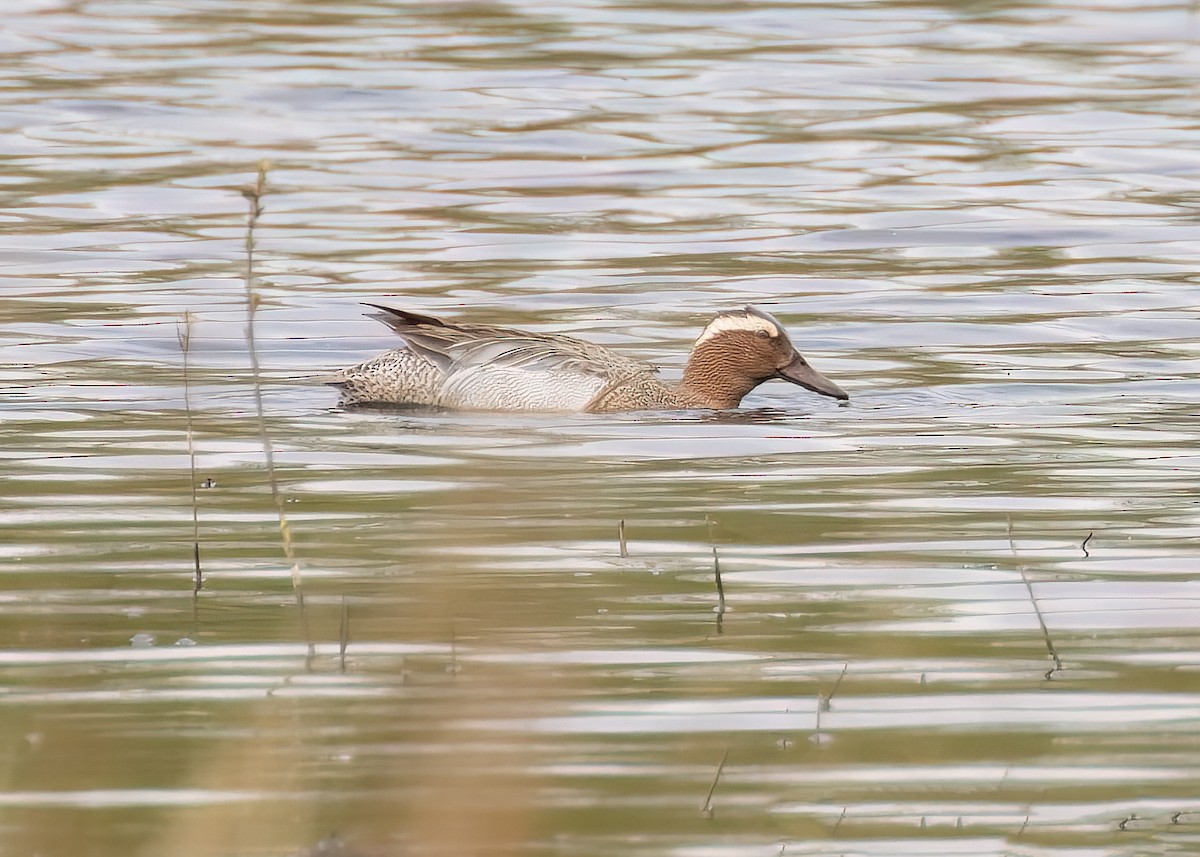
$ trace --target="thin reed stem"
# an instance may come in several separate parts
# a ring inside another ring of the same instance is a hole
[[[723,633],[723,617],[726,612],[726,603],[717,548],[715,543],[714,528],[715,522],[706,513],[705,522],[712,552],[715,583],[718,596],[718,604],[716,610],[716,625],[718,634]]]
[[[719,617],[724,615],[726,611],[726,601],[723,586],[719,557],[715,543],[712,547],[713,564],[715,581],[718,597],[717,613]]]
[[[1054,663],[1054,667],[1046,672],[1044,676],[1047,680],[1051,679],[1054,673],[1063,669],[1062,664],[1050,635],[1041,609],[1034,592],[1032,584],[1023,565],[1018,565],[1018,569],[1028,594],[1041,630],[1044,642],[1049,655]],[[1014,557],[1018,556],[1013,538],[1013,532],[1012,515],[1007,515],[1007,532],[1011,552]]]
[[[339,637],[339,671],[344,674],[346,671],[346,654],[348,646],[350,631],[350,619],[349,606],[346,597],[343,595],[341,599],[341,603]]]
[[[848,671],[848,662],[843,664],[843,667],[836,680],[833,687],[825,698],[826,700],[826,708],[828,708],[838,690]]]
[[[705,817],[712,817],[714,810],[712,803],[712,799],[716,790],[729,754],[729,748],[727,747],[718,765],[711,785],[707,793],[701,812]]]
[[[848,671],[848,661],[843,667],[832,688],[827,695],[818,691],[815,726],[812,738],[814,742],[821,742],[821,714],[831,709],[832,701]]]
[[[186,440],[189,459],[190,491],[193,531],[193,593],[194,599],[203,586],[203,580],[200,549],[198,513],[198,494],[196,460],[193,424],[193,416],[190,394],[190,378],[189,365],[191,332],[193,317],[190,311],[184,313],[183,321],[177,324],[177,336],[182,354],[183,389],[186,419]]]
[[[302,635],[308,647],[310,662],[315,654],[315,647],[310,638],[304,598],[302,577],[294,546],[290,525],[285,512],[275,467],[273,448],[266,423],[262,389],[262,375],[255,334],[255,315],[261,300],[256,290],[255,259],[255,235],[258,222],[261,216],[268,164],[264,161],[260,163],[255,186],[242,192],[249,204],[245,242],[245,265],[244,280],[247,304],[247,322],[245,330],[245,339],[249,355],[258,428],[272,499],[277,515],[284,552],[291,569],[293,592],[297,603]]]

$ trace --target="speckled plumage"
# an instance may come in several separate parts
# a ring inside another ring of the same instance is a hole
[[[664,409],[736,407],[743,396],[760,383],[775,376],[837,398],[848,398],[841,389],[810,368],[795,351],[780,324],[771,316],[752,307],[718,315],[696,341],[682,382],[671,386],[657,379],[655,367],[622,356],[606,348],[564,335],[541,334],[499,327],[451,322],[372,304],[380,312],[372,314],[403,336],[406,345],[336,373],[328,382],[340,388],[344,405],[395,404],[466,410],[600,412]]]

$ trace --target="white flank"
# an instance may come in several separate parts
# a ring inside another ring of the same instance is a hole
[[[719,315],[707,326],[695,342],[693,348],[725,332],[740,331],[752,331],[764,330],[774,337],[780,333],[776,325],[767,319],[751,314],[731,313]]]

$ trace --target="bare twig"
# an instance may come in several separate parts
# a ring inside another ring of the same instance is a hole
[[[729,748],[727,747],[717,768],[712,782],[701,810],[702,815],[711,818],[714,812],[712,804],[712,799],[720,779],[729,754]]]
[[[1019,564],[1018,569],[1028,594],[1041,630],[1048,653],[1054,663],[1054,667],[1045,673],[1045,677],[1048,681],[1055,672],[1063,670],[1062,663],[1051,638],[1041,609],[1034,592],[1033,587],[1024,567]],[[1014,557],[1018,556],[1013,538],[1012,516],[1007,515],[1007,529],[1011,553]]]
[[[1094,531],[1088,533],[1088,534],[1081,543],[1080,548],[1083,553],[1085,557],[1090,557],[1090,553],[1087,549],[1087,545],[1094,535]]]
[[[256,342],[254,321],[260,298],[255,290],[256,278],[254,271],[255,231],[261,214],[268,164],[264,161],[260,163],[255,185],[242,193],[249,202],[245,243],[245,268],[244,279],[247,303],[247,324],[245,330],[245,338],[251,366],[254,398],[260,439],[263,451],[272,499],[277,515],[285,556],[290,564],[294,596],[297,603],[303,637],[308,647],[310,661],[316,652],[309,636],[301,574],[293,543],[289,522],[286,515],[275,469],[273,447],[267,429],[263,399],[261,369]]]
[[[348,647],[350,619],[349,610],[349,606],[344,594],[341,599],[341,603],[339,637],[339,664],[340,672],[344,674],[346,671],[346,652]]]
[[[717,548],[715,543],[714,528],[715,523],[710,516],[705,514],[705,523],[712,551],[714,576],[718,597],[718,604],[716,610],[716,621],[718,634],[722,633],[723,617],[726,611],[726,603]]]
[[[191,312],[185,312],[183,321],[177,324],[177,337],[181,349],[183,362],[183,387],[186,418],[186,438],[189,460],[191,503],[193,530],[193,599],[203,587],[203,579],[200,554],[196,460],[190,390],[189,363],[191,330],[193,318]]]
[[[726,610],[726,601],[723,586],[718,552],[715,543],[712,548],[714,577],[718,596],[718,604],[716,609],[718,633],[720,633],[722,620]]]
[[[848,662],[843,664],[843,667],[831,690],[825,697],[825,708],[828,709],[830,704],[832,701],[848,671]]]
[[[626,558],[629,556],[627,547],[626,534],[625,519],[619,519],[618,527],[619,549],[619,556],[622,558]]]
[[[831,703],[841,684],[848,670],[848,663],[845,663],[829,694],[818,692],[815,722],[814,730],[810,740],[814,743],[821,743],[821,714],[831,709]]]

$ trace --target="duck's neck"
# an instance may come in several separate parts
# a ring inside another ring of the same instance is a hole
[[[701,347],[695,349],[690,356],[677,390],[683,396],[701,406],[718,409],[729,409],[738,407],[743,397],[753,390],[757,383],[741,373],[728,371],[732,368],[709,349]]]

